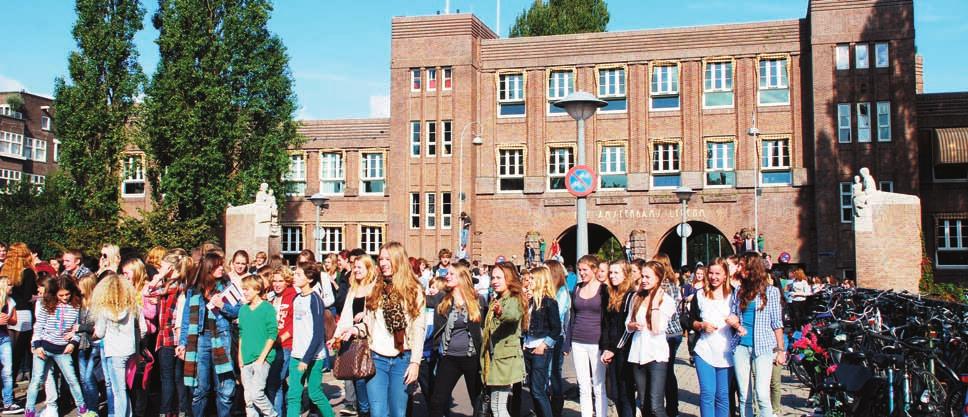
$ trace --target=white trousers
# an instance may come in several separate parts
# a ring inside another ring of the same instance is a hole
[[[608,405],[605,387],[606,367],[601,361],[599,348],[597,344],[572,343],[572,355],[576,371],[576,375],[579,388],[581,417],[607,417]]]

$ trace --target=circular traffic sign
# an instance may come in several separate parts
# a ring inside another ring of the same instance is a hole
[[[597,177],[590,167],[586,165],[576,165],[567,172],[565,178],[565,185],[567,190],[575,197],[583,197],[587,196],[595,191],[597,183]]]
[[[676,227],[676,231],[679,236],[688,238],[692,233],[692,226],[687,223],[681,223]]]

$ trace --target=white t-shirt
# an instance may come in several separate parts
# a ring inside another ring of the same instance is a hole
[[[313,287],[313,291],[317,293],[321,298],[323,302],[323,306],[327,308],[331,307],[335,301],[335,296],[333,291],[332,278],[327,272],[321,273],[319,282]]]
[[[306,355],[315,355],[316,359],[322,359],[326,357],[325,336],[319,331],[322,327],[323,311],[322,300],[312,291],[308,294],[300,294],[295,297],[292,308],[293,316],[292,345],[291,356],[303,360]]]
[[[666,339],[666,324],[659,329],[651,330],[644,328],[633,333],[628,362],[645,365],[650,362],[668,362],[670,356],[668,343]],[[660,290],[657,296],[663,297],[658,310],[653,311],[653,323],[656,319],[658,313],[660,324],[668,322],[675,312],[676,304],[673,299]],[[649,307],[646,300],[642,302],[637,311],[630,312],[626,321],[626,325],[634,319],[637,323],[646,323],[646,314]]]
[[[711,334],[700,330],[701,335],[695,346],[695,353],[711,366],[718,368],[732,367],[732,356],[729,351],[729,341],[732,334],[732,328],[726,325],[726,319],[730,313],[731,294],[725,298],[717,300],[706,298],[705,292],[701,291],[696,294],[701,320],[712,324],[719,329]]]
[[[800,295],[796,295],[792,296],[792,301],[804,301],[807,296],[801,294],[809,294],[813,292],[810,284],[805,280],[795,281],[792,285],[792,293],[801,293]]]

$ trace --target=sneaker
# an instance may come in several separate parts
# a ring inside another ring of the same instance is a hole
[[[24,409],[18,405],[16,403],[4,406],[2,410],[0,410],[0,414],[5,415],[9,415],[20,414],[24,413]]]
[[[354,416],[358,414],[357,411],[353,405],[346,405],[340,410],[340,414],[348,416]]]
[[[57,408],[56,405],[48,405],[39,415],[42,417],[58,417],[60,416]]]

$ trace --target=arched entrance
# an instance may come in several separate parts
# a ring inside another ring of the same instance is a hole
[[[734,253],[732,245],[725,235],[714,226],[704,222],[690,221],[688,222],[692,229],[692,234],[687,240],[687,265],[692,266],[701,261],[707,266],[713,258],[729,256]],[[673,228],[666,233],[659,247],[659,251],[668,254],[673,266],[678,267],[681,263],[681,239]]]
[[[617,259],[619,257],[624,256],[624,250],[623,241],[619,239],[605,227],[597,224],[588,223],[588,248],[590,254],[597,254],[601,251],[609,258]],[[577,233],[577,226],[571,226],[558,236],[558,240],[561,250],[561,254],[566,265],[575,265],[577,259],[576,255]]]

